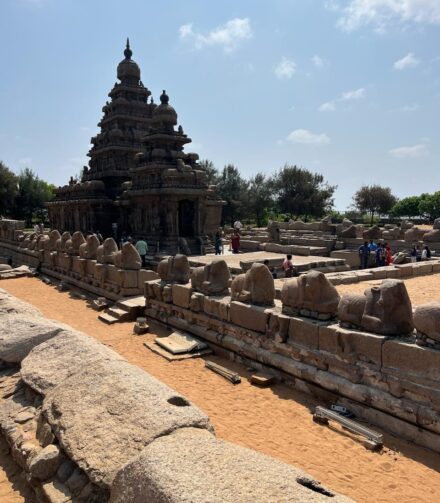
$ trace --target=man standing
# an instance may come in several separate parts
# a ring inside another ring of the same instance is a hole
[[[139,239],[136,243],[135,247],[139,254],[141,258],[142,262],[142,266],[145,267],[146,263],[146,256],[148,251],[148,247],[147,242],[143,239]]]
[[[368,266],[368,261],[370,253],[369,243],[366,240],[363,245],[360,246],[358,251],[360,259],[360,268],[365,270]]]

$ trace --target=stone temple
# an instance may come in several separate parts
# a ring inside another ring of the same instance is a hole
[[[134,239],[145,238],[152,251],[170,253],[204,254],[211,246],[211,239],[220,222],[222,202],[215,194],[215,187],[208,185],[205,171],[198,161],[198,155],[194,153],[184,153],[183,147],[192,141],[177,124],[177,113],[169,103],[169,98],[164,90],[160,98],[160,105],[155,104],[150,92],[140,80],[140,68],[133,59],[128,39],[124,57],[117,67],[117,81],[109,94],[110,99],[103,107],[103,117],[99,123],[100,133],[91,138],[92,147],[89,152],[89,167],[85,166],[80,181],[76,181],[71,177],[69,184],[57,189],[55,199],[47,205],[52,228],[64,231],[100,232],[104,235],[118,237],[123,233],[130,234]]]

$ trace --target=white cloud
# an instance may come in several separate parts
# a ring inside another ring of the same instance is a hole
[[[365,88],[360,88],[358,89],[349,91],[342,93],[340,100],[343,101],[351,101],[363,99],[365,96],[366,92]]]
[[[413,103],[413,104],[403,106],[401,109],[401,111],[406,112],[412,112],[417,111],[420,107],[417,103]]]
[[[320,56],[316,55],[314,55],[311,59],[311,60],[313,64],[317,69],[321,69],[325,66],[325,62],[324,61]]]
[[[296,66],[295,62],[283,56],[281,60],[274,69],[275,74],[278,79],[291,79],[296,71]]]
[[[390,155],[397,158],[412,158],[425,157],[429,155],[429,146],[425,144],[418,144],[413,146],[404,146],[392,149],[389,152]]]
[[[331,102],[326,102],[320,105],[319,110],[319,111],[324,112],[332,112],[336,110],[336,106],[334,102],[330,101]]]
[[[414,53],[410,52],[407,55],[400,59],[394,62],[393,66],[395,70],[397,70],[401,71],[405,69],[417,67],[420,62],[414,55]]]
[[[218,27],[205,34],[195,31],[192,24],[186,24],[179,27],[179,39],[192,43],[196,49],[202,49],[211,46],[219,46],[223,48],[225,52],[233,52],[241,42],[252,37],[253,35],[249,18],[235,18],[226,22],[225,24]]]
[[[305,129],[298,129],[293,131],[287,136],[286,140],[290,142],[295,143],[313,145],[325,145],[330,143],[330,138],[325,134],[317,134]]]
[[[347,31],[353,31],[365,25],[371,25],[380,31],[384,31],[390,24],[397,23],[417,23],[440,24],[440,4],[439,0],[350,0],[348,4],[342,10],[342,15],[338,21],[338,26]]]
[[[18,162],[20,165],[24,167],[28,167],[32,166],[33,161],[31,157],[26,157],[18,160]]]

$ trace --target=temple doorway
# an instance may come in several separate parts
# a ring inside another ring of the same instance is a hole
[[[178,212],[179,234],[180,237],[190,237],[194,236],[195,231],[194,226],[194,214],[195,216],[194,202],[189,200],[179,200]]]

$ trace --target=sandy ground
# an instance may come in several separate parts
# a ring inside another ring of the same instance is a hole
[[[431,301],[440,301],[440,274],[432,274],[434,275],[421,276],[405,279],[404,281],[413,306],[419,305]],[[348,293],[363,293],[368,288],[372,286],[381,284],[381,280],[376,280],[374,281],[366,281],[358,283],[346,285],[339,285],[336,287],[341,295]]]
[[[312,398],[279,384],[267,389],[261,389],[250,385],[246,378],[250,375],[245,368],[219,358],[212,358],[241,373],[242,383],[236,386],[204,368],[204,362],[200,359],[169,363],[143,346],[146,337],[153,338],[153,334],[141,337],[132,335],[132,323],[127,323],[108,326],[97,320],[97,314],[84,301],[72,298],[69,292],[62,293],[33,277],[1,281],[0,286],[19,298],[31,303],[41,310],[45,316],[67,323],[110,346],[126,358],[186,396],[210,416],[218,436],[231,442],[257,450],[304,469],[330,488],[361,502],[437,503],[440,499],[440,455],[385,434],[385,449],[381,454],[371,453],[364,448],[359,440],[337,427],[327,427],[313,423],[309,408],[317,404]],[[151,323],[151,329],[155,334],[164,333],[164,329]],[[5,503],[16,500],[0,499]]]

